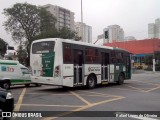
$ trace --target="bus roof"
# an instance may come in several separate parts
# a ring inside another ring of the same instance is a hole
[[[41,39],[33,41],[33,43],[32,44],[36,42],[48,41],[46,40],[51,41],[59,41],[69,43],[75,44],[88,46],[93,47],[103,48],[108,49],[115,50],[113,49],[117,50],[120,50],[128,52],[129,51],[127,51],[123,49],[115,47],[117,48],[114,47],[106,46],[97,45],[89,43],[78,41],[72,40],[74,39],[69,39],[55,38],[47,38],[45,39]]]
[[[9,65],[15,65],[19,64],[19,61],[11,60],[0,60],[0,64]]]
[[[0,60],[0,63],[19,63],[19,61],[13,60]]]

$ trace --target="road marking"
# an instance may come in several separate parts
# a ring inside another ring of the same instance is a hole
[[[84,96],[98,97],[100,96],[101,97],[106,97],[104,98],[110,97],[112,96],[105,95],[107,96],[103,95],[97,95],[99,94],[95,95],[90,95],[82,94],[78,94]]]
[[[79,111],[86,109],[90,107],[90,105],[86,105],[86,106],[76,109],[72,110],[68,112],[66,112],[56,115],[58,117],[48,117],[41,120],[51,120],[56,119],[56,118],[65,116],[73,113]]]
[[[158,87],[150,89],[151,90],[144,91],[146,92],[150,92],[160,88],[160,86],[158,86]]]
[[[92,93],[104,96],[108,96],[117,97],[121,97],[123,96],[119,96],[108,94],[107,94],[96,92],[83,91],[82,92]]]
[[[133,87],[134,86],[124,85],[134,89],[138,90],[142,92],[146,92],[145,91],[139,88]]]
[[[85,107],[82,105],[83,106],[70,105],[52,105],[38,104],[21,104],[21,106],[38,106],[51,107],[55,106],[56,107],[74,107],[72,108],[77,107]]]
[[[94,103],[92,104],[93,106],[100,105],[101,104],[110,102],[121,99],[124,99],[126,97],[117,97],[119,98],[115,98],[107,100],[106,100],[99,102]]]
[[[75,109],[71,111],[62,113],[63,114],[55,115],[58,117],[48,117],[41,120],[51,120],[56,119],[56,118],[65,116],[71,114],[75,112],[80,111],[87,109],[91,107],[95,107],[94,106],[106,103],[118,100],[125,98],[126,97],[120,97],[118,98],[114,98],[112,99],[99,102],[88,105],[85,106],[80,108]]]
[[[15,111],[19,111],[22,103],[23,102],[23,98],[25,94],[26,90],[26,88],[24,88],[19,97],[18,101],[14,110]]]
[[[124,89],[126,88],[115,88],[117,89],[124,90],[128,90],[136,92],[134,91],[138,92],[136,91],[141,92],[145,92],[143,91],[136,90],[130,89],[126,89],[128,88]]]
[[[133,80],[131,81],[135,81],[148,84],[159,86],[160,84],[157,84],[149,82],[146,81],[146,82],[141,81],[137,80]]]
[[[82,97],[74,92],[71,92],[70,90],[71,95],[72,94],[81,100],[88,105],[92,104],[90,102],[86,100]]]

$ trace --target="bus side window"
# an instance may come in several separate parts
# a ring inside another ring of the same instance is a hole
[[[98,50],[94,48],[86,48],[85,52],[86,56],[85,54],[86,59],[85,57],[86,62],[90,64],[97,63],[98,63],[99,57]]]
[[[116,57],[112,57],[111,62],[114,63],[118,63],[118,59]]]
[[[63,50],[63,57],[64,63],[72,63],[72,50],[70,46],[68,45],[64,45]]]
[[[114,63],[112,64],[117,63],[115,52],[116,51],[111,51],[111,63]]]

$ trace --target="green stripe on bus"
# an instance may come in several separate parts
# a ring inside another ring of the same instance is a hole
[[[17,79],[13,79],[12,78],[11,83],[26,83],[31,82],[31,80],[27,80]]]
[[[1,65],[17,65],[17,63],[10,63],[0,62]]]

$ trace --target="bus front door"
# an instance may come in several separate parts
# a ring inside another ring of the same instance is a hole
[[[108,70],[109,58],[109,54],[107,53],[102,52],[101,55],[101,80],[104,81],[108,81]]]
[[[79,85],[83,84],[84,73],[83,70],[84,72],[83,68],[84,60],[83,51],[81,50],[74,50],[74,85]]]

